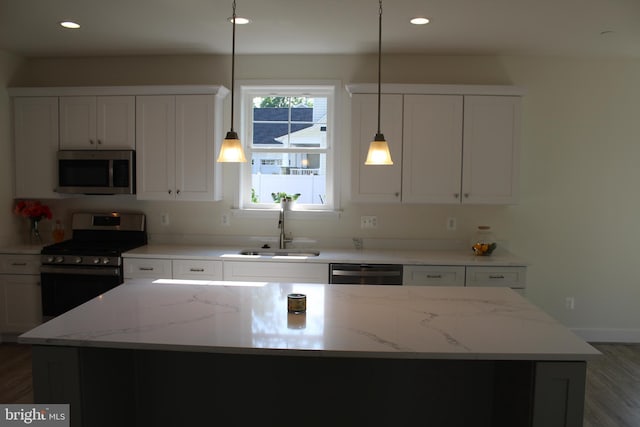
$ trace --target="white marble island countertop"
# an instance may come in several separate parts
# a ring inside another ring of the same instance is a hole
[[[341,285],[237,282],[205,282],[132,280],[20,336],[19,342],[40,345],[140,349],[214,353],[410,359],[523,360],[588,360],[599,352],[512,290],[503,288],[475,288]],[[288,314],[286,295],[290,293],[304,293],[307,297],[307,314]]]

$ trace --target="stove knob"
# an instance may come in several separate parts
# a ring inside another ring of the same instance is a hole
[[[63,263],[64,261],[64,257],[60,256],[57,256],[54,261],[56,262],[54,263]]]
[[[102,263],[102,264],[106,265],[110,263],[110,260],[107,258],[103,258]]]
[[[49,263],[53,263],[55,261],[55,257],[53,256],[49,256],[46,258],[46,262]]]
[[[80,257],[76,257],[74,260],[75,263],[78,264],[82,263],[82,258]]]
[[[93,264],[98,264],[100,263],[100,259],[99,258],[95,258],[92,260]]]

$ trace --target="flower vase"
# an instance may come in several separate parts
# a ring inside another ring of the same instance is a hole
[[[42,244],[42,240],[39,229],[39,225],[40,219],[38,218],[30,218],[29,239],[29,243],[32,244]]]

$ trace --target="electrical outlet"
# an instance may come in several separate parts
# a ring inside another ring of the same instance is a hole
[[[223,213],[221,219],[221,224],[224,226],[230,226],[230,218],[228,213]]]
[[[361,216],[361,227],[362,229],[369,228],[377,228],[377,217],[375,216]]]
[[[573,297],[566,297],[565,300],[565,308],[569,310],[574,310],[575,306],[575,298]]]
[[[448,217],[447,220],[446,226],[447,230],[451,231],[455,231],[457,227],[457,222],[455,217]]]
[[[169,224],[169,214],[167,213],[162,213],[161,216],[161,224],[164,226],[168,226]]]

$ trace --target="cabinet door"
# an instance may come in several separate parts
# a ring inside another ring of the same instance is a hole
[[[92,96],[70,96],[66,97],[60,97],[60,149],[93,149],[97,146],[98,142],[96,138],[96,97]]]
[[[137,185],[137,198],[141,200],[175,200],[175,96],[137,96],[136,101],[136,143]]]
[[[0,329],[4,332],[17,333],[21,333],[31,329],[39,325],[42,321],[40,279],[40,275],[0,275]]]
[[[103,96],[97,98],[97,133],[96,135],[97,147],[103,149],[135,149],[135,96]]]
[[[220,200],[220,194],[214,194],[215,141],[214,136],[214,97],[209,95],[188,95],[176,97],[176,196],[177,200]]]
[[[377,128],[377,94],[353,94],[352,99],[352,193],[351,200],[357,202],[388,202],[397,203],[401,202],[402,182],[401,176],[402,170],[402,95],[395,95],[389,94],[381,96],[381,130],[388,143],[394,165],[364,165],[370,143],[374,138]]]
[[[15,198],[55,198],[59,196],[55,191],[57,180],[57,165],[56,156],[58,148],[58,97],[27,97],[13,99],[14,115],[15,177]]]
[[[257,262],[225,261],[223,266],[224,280],[237,281],[272,282],[299,283],[328,283],[328,264],[318,263],[298,263],[276,262]]]
[[[463,203],[488,204],[517,204],[519,167],[520,97],[502,96],[465,96],[464,117],[464,147],[463,170]]]
[[[462,149],[463,97],[455,95],[404,95],[404,129],[402,171],[402,203],[460,203]]]

